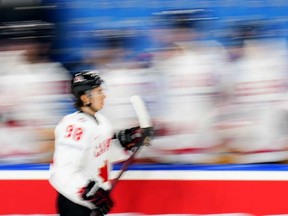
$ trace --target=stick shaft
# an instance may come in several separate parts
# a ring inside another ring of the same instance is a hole
[[[136,148],[135,149],[132,154],[123,164],[121,168],[120,172],[117,176],[117,177],[112,180],[110,192],[114,189],[116,185],[119,181],[119,180],[124,173],[132,163],[134,158],[135,158],[136,153],[140,150],[140,146]]]

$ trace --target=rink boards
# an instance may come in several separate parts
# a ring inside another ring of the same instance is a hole
[[[238,215],[279,215],[288,214],[288,207],[286,199],[288,192],[288,165],[277,165],[273,164],[269,165],[155,165],[132,165],[124,175],[112,194],[115,201],[115,207],[112,213],[133,213],[139,215],[175,214],[178,215]],[[52,189],[47,180],[49,175],[48,170],[48,165],[4,165],[0,166],[0,186],[1,202],[0,215],[17,214],[31,214],[52,215],[56,213],[55,204],[56,192]],[[115,166],[113,173],[114,177],[119,170],[120,166]]]

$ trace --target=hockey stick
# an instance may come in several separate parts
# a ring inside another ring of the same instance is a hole
[[[143,144],[145,145],[149,145],[151,140],[153,129],[150,115],[143,100],[142,99],[139,95],[135,95],[130,98],[130,101],[136,113],[139,123],[140,127],[143,131],[144,133],[144,137]],[[121,170],[117,177],[112,180],[110,192],[115,188],[115,186],[123,174],[128,168],[133,161],[134,158],[136,154],[140,149],[141,145],[132,150],[133,152],[131,156],[124,162],[121,168]]]
[[[111,189],[109,191],[111,192],[115,187],[121,177],[128,168],[132,163],[134,158],[136,154],[140,149],[140,145],[139,147],[136,147],[133,151],[132,155],[123,163],[121,167],[120,172],[111,182]]]
[[[136,113],[139,123],[141,129],[143,130],[144,134],[143,144],[145,145],[149,145],[153,134],[153,128],[151,120],[151,118],[144,102],[140,96],[139,95],[135,95],[130,98],[130,101]],[[132,149],[132,153],[133,152],[129,158],[122,165],[120,173],[112,180],[111,185],[111,189],[109,190],[110,194],[114,188],[119,181],[121,177],[128,168],[132,163],[135,156],[140,149],[141,145]],[[105,215],[98,209],[95,209],[90,215],[91,216],[101,216]]]
[[[131,165],[136,154],[140,149],[140,146],[139,146],[134,149],[132,154],[123,164],[121,168],[121,170],[119,174],[113,179],[111,183],[111,187],[109,191],[109,193],[111,193],[113,189],[114,189],[116,185],[119,181],[119,180],[125,171],[127,171],[128,167]],[[104,216],[104,214],[97,208],[95,209],[94,209],[90,215],[91,216]]]

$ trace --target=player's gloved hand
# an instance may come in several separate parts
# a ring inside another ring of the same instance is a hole
[[[100,187],[99,188],[95,182],[96,181],[90,181],[88,185],[82,189],[81,194],[81,195],[83,199],[91,202],[97,207],[93,212],[93,214],[98,215],[105,215],[109,213],[112,208],[114,204],[110,196],[110,195],[109,191],[107,191]]]
[[[144,139],[148,137],[151,137],[153,133],[153,129],[151,128],[147,129],[141,129],[138,125],[137,127],[133,127],[128,129],[119,131],[116,135],[120,143],[125,149],[130,150],[134,148],[134,147],[138,147],[144,145],[148,145],[151,143],[149,142],[144,142]]]

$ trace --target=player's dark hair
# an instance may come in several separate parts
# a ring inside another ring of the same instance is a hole
[[[82,107],[84,106],[83,102],[79,96],[78,99],[77,97],[74,103],[74,108],[76,108],[78,110]]]

